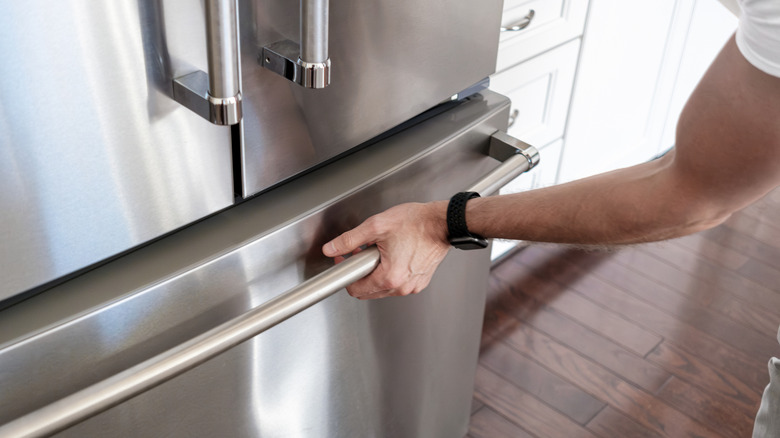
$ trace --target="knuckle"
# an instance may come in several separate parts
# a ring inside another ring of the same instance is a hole
[[[364,222],[367,231],[371,234],[377,234],[381,231],[383,224],[383,220],[378,216],[373,216],[369,218]]]
[[[383,289],[389,290],[393,290],[398,289],[402,287],[404,283],[404,279],[397,275],[388,275],[384,280],[381,285]]]
[[[411,294],[415,293],[415,291],[413,287],[406,285],[402,287],[401,287],[398,292],[401,296],[407,296]]]

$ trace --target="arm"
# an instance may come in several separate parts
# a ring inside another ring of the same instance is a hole
[[[606,245],[645,242],[673,238],[712,227],[724,221],[731,214],[758,199],[780,183],[780,79],[766,74],[747,63],[731,38],[694,91],[679,120],[675,149],[661,159],[557,186],[516,194],[469,200],[466,217],[470,231],[484,236],[561,243]],[[446,201],[424,204],[403,204],[373,217],[325,245],[322,251],[330,257],[345,254],[364,244],[376,243],[381,253],[381,263],[375,272],[348,288],[351,295],[364,298],[377,298],[418,292],[427,285],[435,269],[446,254]]]

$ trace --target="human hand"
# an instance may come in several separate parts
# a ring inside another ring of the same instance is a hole
[[[348,294],[359,299],[374,299],[392,296],[401,296],[418,293],[428,285],[436,269],[446,255],[450,247],[446,222],[447,201],[423,204],[415,203],[401,204],[369,218],[357,227],[340,235],[323,246],[323,252],[326,256],[335,257],[336,263],[343,261],[346,254],[358,252],[362,245],[376,244],[380,254],[380,263],[371,274],[347,287]]]

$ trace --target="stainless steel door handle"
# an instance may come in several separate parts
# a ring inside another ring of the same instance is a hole
[[[217,125],[233,125],[239,123],[242,117],[242,107],[239,76],[240,66],[238,43],[237,7],[236,0],[206,0],[208,74],[199,70],[173,80],[173,95],[175,100],[204,118]]]
[[[381,260],[377,247],[369,247],[335,266],[261,305],[182,344],[122,372],[15,420],[0,427],[0,438],[12,438],[50,435],[83,421],[169,380],[237,345],[261,333],[334,294],[343,288],[371,273]],[[535,148],[499,131],[491,136],[489,156],[504,162],[466,190],[489,194],[518,175],[534,167],[539,160],[539,154]]]
[[[330,85],[330,75],[331,62],[328,54],[329,10],[329,0],[300,0],[301,17],[300,24],[300,45],[288,40],[276,42],[263,48],[260,55],[260,62],[262,66],[304,87],[319,89]]]
[[[531,23],[535,15],[535,11],[532,9],[530,9],[526,16],[519,21],[507,27],[501,27],[500,30],[502,32],[514,32],[522,30],[528,27]]]

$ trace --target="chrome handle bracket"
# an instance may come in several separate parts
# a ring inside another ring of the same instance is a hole
[[[242,117],[242,107],[241,94],[239,93],[232,97],[224,98],[217,98],[209,95],[209,75],[201,70],[173,79],[173,95],[175,100],[205,119],[217,125],[233,125],[239,123]]]
[[[284,77],[293,82],[306,88],[310,88],[319,89],[324,88],[330,84],[330,67],[331,63],[329,58],[322,62],[308,62],[304,61],[298,56],[300,52],[300,46],[295,42],[288,40],[284,40],[272,44],[263,48],[261,53],[260,60],[261,65],[267,69]]]
[[[288,40],[280,41],[264,47],[261,51],[259,61],[262,66],[306,88],[321,89],[329,85],[331,78],[331,62],[328,55],[329,13],[329,0],[300,0],[300,44]]]
[[[503,162],[515,155],[522,155],[528,160],[529,166],[528,171],[536,166],[540,160],[540,156],[538,150],[534,147],[520,140],[513,137],[502,131],[497,131],[490,137],[490,143],[489,156]]]
[[[502,162],[500,166],[472,186],[469,191],[477,192],[484,196],[492,194],[521,174],[528,171],[537,165],[540,160],[539,153],[536,148],[501,131],[497,131],[491,135],[488,154],[492,158]]]
[[[237,8],[236,0],[207,0],[206,9],[208,66],[209,72],[197,71],[173,79],[173,96],[176,101],[212,123],[219,125],[234,125],[240,122],[242,117],[242,105],[239,74],[240,64],[238,47]]]

